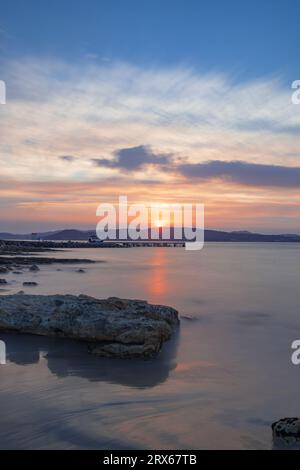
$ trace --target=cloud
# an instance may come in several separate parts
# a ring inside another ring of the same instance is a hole
[[[132,171],[140,169],[144,166],[150,164],[157,165],[161,165],[169,163],[170,159],[169,155],[160,154],[156,154],[152,152],[150,146],[144,145],[133,147],[120,149],[114,152],[115,160],[103,159],[92,159],[92,162],[96,164],[97,166],[122,169],[128,171]]]
[[[87,53],[86,52],[85,57],[88,59],[93,60],[97,60],[99,58],[98,54],[91,52]]]
[[[145,68],[118,62],[87,61],[83,64],[69,64],[57,59],[30,58],[13,60],[3,64],[4,74],[10,90],[8,105],[1,108],[1,127],[0,160],[5,177],[45,181],[60,179],[85,181],[109,178],[118,173],[122,174],[132,170],[132,179],[139,173],[144,173],[145,180],[151,178],[150,171],[165,183],[164,165],[170,163],[168,156],[173,155],[177,162],[180,157],[188,157],[189,163],[198,164],[208,160],[240,160],[273,165],[297,166],[299,161],[297,154],[300,147],[300,108],[291,104],[291,90],[279,80],[262,78],[258,80],[240,83],[225,74],[213,72],[204,74],[187,67]],[[72,165],[63,165],[68,159],[57,159],[57,155],[69,156],[80,155]],[[91,166],[91,154],[108,156],[100,159]],[[140,142],[151,142],[152,150]],[[29,138],[35,145],[25,145]]]
[[[210,180],[217,178],[222,180],[249,186],[265,187],[300,188],[300,167],[291,167],[276,165],[257,164],[240,161],[220,161],[216,160],[203,163],[193,164],[183,164],[178,166],[177,169],[182,175],[190,179]]]
[[[115,61],[87,60],[69,63],[55,58],[19,57],[15,59],[2,59],[2,79],[6,81],[9,92],[7,105],[0,107],[1,220],[27,220],[31,216],[42,221],[60,220],[63,227],[70,216],[75,221],[84,220],[95,221],[95,207],[103,200],[112,201],[118,191],[129,195],[132,201],[148,202],[153,200],[167,202],[180,200],[205,202],[208,225],[252,229],[260,218],[262,224],[289,231],[299,226],[300,106],[292,105],[290,85],[277,78],[263,77],[256,80],[240,81],[230,75],[215,71],[207,74],[187,66],[167,67],[143,67]],[[204,180],[203,185],[190,183]],[[214,179],[218,179],[218,184],[210,184]],[[91,165],[91,156],[101,156],[94,159]]]
[[[76,159],[77,158],[71,155],[63,155],[61,156],[57,157],[63,161],[70,162],[72,162],[76,160]]]
[[[217,160],[250,162],[260,164],[298,167],[300,142],[300,107],[291,104],[291,89],[278,79],[262,78],[241,83],[222,72],[202,73],[189,67],[139,67],[119,62],[86,61],[71,64],[57,59],[44,59],[28,57],[3,63],[4,77],[10,89],[8,104],[1,108],[0,131],[0,162],[4,177],[30,181],[97,181],[119,176],[126,178],[129,184],[135,184],[137,177],[164,183],[178,179],[174,171],[165,172],[167,165],[171,171],[182,158],[195,165]],[[104,155],[94,159],[91,166],[91,155]],[[74,160],[67,156],[80,155]]]

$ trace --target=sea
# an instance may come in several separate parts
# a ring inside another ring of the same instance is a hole
[[[89,258],[98,262],[91,264],[70,265],[59,263],[40,266],[40,271],[3,275],[9,284],[2,286],[0,294],[5,295],[23,291],[34,294],[87,294],[98,298],[115,297],[147,300],[152,303],[172,306],[178,310],[181,321],[179,330],[164,346],[158,357],[150,360],[121,360],[96,357],[89,354],[85,344],[69,340],[0,332],[0,339],[6,343],[6,365],[0,365],[0,449],[271,449],[276,447],[272,439],[271,424],[281,418],[300,415],[300,367],[292,363],[292,342],[300,338],[300,244],[280,243],[206,243],[201,251],[190,251],[177,247],[88,248],[59,251],[42,255],[60,258]],[[23,281],[36,281],[37,287],[23,287]]]

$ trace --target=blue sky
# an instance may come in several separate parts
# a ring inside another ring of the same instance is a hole
[[[58,56],[68,61],[79,61],[86,58],[97,60],[120,60],[140,65],[172,65],[180,63],[191,64],[201,70],[213,70],[229,72],[242,79],[264,76],[272,74],[281,74],[285,80],[294,80],[298,73],[299,65],[297,45],[299,40],[300,2],[296,0],[213,0],[207,1],[193,0],[27,0],[1,0],[0,28],[5,32],[1,37],[2,55],[11,57],[29,55]]]

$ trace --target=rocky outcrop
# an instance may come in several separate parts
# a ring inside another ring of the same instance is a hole
[[[33,256],[35,257],[21,256],[23,257],[15,256],[0,256],[0,265],[2,268],[3,264],[5,268],[9,270],[10,266],[18,264],[23,266],[35,264],[46,264],[61,263],[65,264],[94,263],[103,263],[106,261],[96,261],[88,259],[80,258],[59,258],[45,257],[41,257]]]
[[[126,300],[117,298],[99,299],[83,295],[76,296],[72,295],[37,295],[16,294],[0,296],[0,330],[15,331],[23,333],[71,338],[89,342],[89,352],[102,356],[127,358],[140,357],[153,357],[159,352],[164,341],[168,340],[179,324],[177,311],[170,307],[149,304],[145,301],[137,300]]]
[[[38,266],[35,264],[33,265],[31,265],[29,269],[30,271],[35,272],[40,270]]]
[[[29,268],[29,271],[34,272],[38,272],[40,269],[38,265],[47,265],[56,263],[71,264],[78,264],[82,263],[86,264],[95,263],[105,263],[105,260],[93,260],[81,258],[54,258],[50,257],[26,256],[3,256],[0,249],[0,273],[7,273],[16,269],[20,270],[24,268]]]
[[[272,424],[273,439],[275,446],[279,447],[292,446],[296,445],[299,446],[300,442],[300,419],[295,417],[290,418],[284,418]]]

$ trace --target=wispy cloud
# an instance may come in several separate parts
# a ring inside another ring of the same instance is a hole
[[[8,105],[1,108],[0,130],[1,134],[0,152],[6,175],[28,179],[35,178],[54,180],[60,177],[62,168],[57,164],[57,155],[77,155],[79,159],[63,174],[71,180],[81,174],[82,179],[106,178],[119,167],[121,172],[130,165],[129,158],[115,154],[120,149],[140,147],[141,157],[131,155],[132,161],[136,158],[143,158],[143,149],[150,144],[154,155],[172,155],[188,158],[190,163],[201,163],[208,160],[240,160],[257,163],[285,165],[297,165],[297,154],[300,143],[300,108],[291,104],[290,90],[275,79],[263,79],[246,83],[236,83],[227,76],[215,73],[201,74],[189,68],[179,67],[171,69],[144,69],[121,63],[93,64],[89,62],[76,66],[53,60],[24,59],[6,64],[7,85],[9,90]],[[90,160],[98,155],[103,155],[103,162],[107,169],[97,170]],[[34,141],[35,145],[28,148],[24,141]]]
[[[188,67],[160,68],[140,68],[127,64],[86,59],[82,64],[73,65],[54,59],[45,60],[29,58],[7,62],[4,67],[8,93],[7,105],[0,107],[0,160],[2,181],[11,181],[11,185],[3,189],[1,194],[7,207],[2,213],[11,218],[22,215],[24,221],[29,213],[40,218],[54,217],[59,205],[61,220],[65,220],[67,211],[74,205],[74,217],[87,219],[85,212],[88,206],[91,221],[100,197],[112,197],[118,187],[140,200],[149,200],[154,197],[170,201],[178,196],[206,203],[208,217],[228,219],[229,211],[237,217],[237,227],[243,211],[250,221],[251,209],[256,218],[261,206],[261,220],[266,220],[267,208],[273,207],[275,225],[279,217],[299,217],[298,205],[292,216],[288,209],[298,196],[299,179],[300,117],[300,106],[292,105],[290,88],[275,77],[241,83],[221,73],[203,74]],[[69,192],[70,200],[52,203],[53,193],[43,191],[46,184]],[[21,189],[20,182],[26,185],[26,195]],[[37,186],[33,196],[29,190]]]
[[[74,162],[76,159],[76,157],[71,155],[64,155],[57,157],[63,161],[68,162]]]
[[[300,188],[300,167],[291,167],[276,165],[271,165],[257,164],[239,161],[209,161],[209,162],[194,164],[185,164],[179,165],[177,169],[181,174],[190,179],[210,180],[219,179],[224,181],[253,186],[266,187]]]

